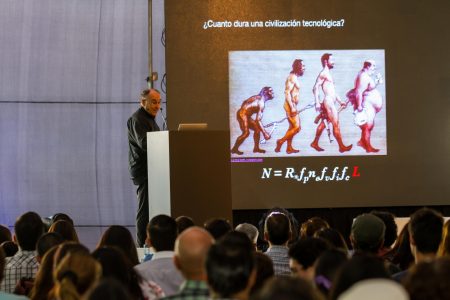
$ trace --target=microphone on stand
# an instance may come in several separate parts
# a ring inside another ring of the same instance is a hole
[[[160,107],[161,114],[160,114],[164,122],[163,123],[163,130],[167,129],[167,122],[165,116],[164,118],[163,109],[164,108]]]

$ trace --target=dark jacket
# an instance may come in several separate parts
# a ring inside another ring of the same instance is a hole
[[[147,151],[146,132],[159,131],[160,129],[156,122],[154,117],[149,114],[144,108],[140,107],[127,121],[129,148],[129,167],[131,178],[136,186],[147,181]]]

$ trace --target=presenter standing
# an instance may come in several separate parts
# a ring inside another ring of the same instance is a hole
[[[161,99],[159,91],[155,89],[145,89],[140,96],[140,107],[127,121],[129,149],[129,168],[132,181],[137,187],[137,192],[138,206],[136,219],[137,241],[138,246],[141,247],[145,244],[146,234],[146,227],[149,220],[148,186],[147,167],[147,143],[146,136],[147,132],[155,131],[159,131],[160,129],[155,120],[156,115],[160,109]]]

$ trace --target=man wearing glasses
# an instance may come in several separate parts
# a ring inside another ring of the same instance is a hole
[[[159,91],[155,89],[147,89],[141,92],[140,103],[140,107],[127,121],[129,147],[129,168],[132,180],[137,187],[137,192],[138,206],[136,219],[137,243],[139,247],[144,247],[146,236],[146,227],[149,220],[148,188],[147,169],[147,145],[146,136],[147,132],[155,131],[159,131],[160,129],[155,120],[156,115],[160,109],[161,99]]]

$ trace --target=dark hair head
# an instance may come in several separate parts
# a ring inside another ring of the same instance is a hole
[[[6,241],[12,241],[12,237],[11,232],[8,227],[1,225],[0,226],[0,244]]]
[[[438,249],[441,242],[442,237],[443,225],[443,218],[441,214],[434,210],[427,208],[422,208],[417,211],[413,214],[411,216],[409,224],[409,230],[414,244],[419,252],[424,253],[436,253]]]
[[[396,265],[402,270],[408,269],[414,262],[414,257],[411,251],[409,235],[409,223],[403,227],[398,236],[397,240],[391,251],[387,254],[392,256],[391,262]]]
[[[125,256],[125,255],[121,249],[113,247],[104,247],[100,248],[97,248],[91,255],[101,264],[102,268],[102,278],[113,278],[121,282],[136,299],[143,299],[142,291],[139,286],[141,279],[134,269],[130,262]]]
[[[180,216],[176,218],[176,221],[178,230],[178,234],[182,233],[184,230],[190,227],[195,226],[193,219],[187,216]]]
[[[302,223],[300,231],[300,238],[313,237],[315,233],[316,232],[321,229],[326,228],[330,228],[330,227],[327,221],[319,217],[313,217]]]
[[[6,257],[11,257],[15,255],[18,251],[19,249],[16,243],[15,243],[11,241],[6,241],[0,244],[0,248],[3,249],[4,253]]]
[[[359,254],[355,255],[341,267],[337,274],[334,285],[332,289],[330,299],[337,299],[340,295],[354,284],[360,281],[365,279],[378,278],[390,278],[389,274],[385,267],[384,262],[382,259],[370,254]]]
[[[136,299],[130,295],[124,285],[113,278],[104,278],[86,295],[85,299],[90,300],[131,300]]]
[[[333,246],[346,252],[348,251],[348,248],[346,243],[342,235],[338,230],[331,228],[323,228],[315,232],[314,237],[323,239],[327,241]]]
[[[442,257],[433,261],[425,262],[420,263],[411,269],[404,281],[404,285],[410,296],[410,300],[428,299],[439,300],[450,299],[450,289],[447,287],[450,280],[450,258],[446,257]]]
[[[62,237],[64,241],[68,241],[79,242],[79,239],[76,231],[73,225],[73,224],[68,221],[64,220],[58,220],[51,225],[48,231],[49,232],[53,232],[57,233]]]
[[[270,300],[274,299],[281,300],[318,300],[323,299],[311,283],[299,277],[275,277],[270,280],[267,283],[263,288],[256,299],[259,300]]]
[[[375,210],[370,213],[378,217],[384,222],[385,226],[384,244],[383,246],[387,248],[391,247],[396,240],[397,238],[397,232],[398,230],[397,225],[395,222],[395,217],[392,213],[384,211],[377,211]]]
[[[348,260],[347,254],[348,253],[338,249],[331,249],[325,251],[318,257],[315,268],[315,283],[318,288],[324,295],[328,295],[336,276],[337,272],[342,265]]]
[[[278,212],[274,212],[269,214],[265,222],[265,235],[269,242],[275,245],[282,245],[289,241],[291,230],[289,218],[285,214]]]
[[[19,245],[22,250],[29,251],[34,251],[36,248],[36,244],[38,239],[44,232],[44,226],[40,216],[34,212],[27,212],[19,217],[15,223],[14,229],[16,238]]]
[[[139,262],[137,251],[134,240],[130,232],[126,227],[118,225],[113,225],[108,228],[103,234],[97,246],[99,248],[107,246],[114,246],[120,248],[133,265],[137,265]]]
[[[85,255],[89,255],[90,253],[88,248],[81,244],[74,242],[65,242],[57,246],[57,248],[56,252],[54,256],[54,267],[56,267],[65,256],[69,254],[79,253]]]
[[[253,270],[255,265],[254,253],[244,247],[227,242],[224,240],[212,245],[208,252],[206,263],[206,267],[208,283],[212,290],[222,298],[230,298],[234,295],[246,289]]]
[[[214,219],[211,219],[205,222],[204,227],[214,238],[216,240],[220,239],[223,236],[227,233],[233,230],[228,220],[227,220],[219,218]]]
[[[259,252],[255,252],[256,272],[256,277],[255,282],[251,290],[250,294],[252,295],[256,293],[263,288],[268,279],[272,278],[274,275],[274,268],[273,264],[272,259],[263,253]]]
[[[225,245],[231,247],[239,247],[245,250],[250,252],[254,251],[253,243],[252,242],[245,233],[240,232],[236,231],[230,231],[217,241],[221,243],[221,245]]]
[[[322,66],[325,66],[325,62],[329,60],[332,55],[333,54],[327,53],[326,53],[322,55],[321,60]]]
[[[172,217],[165,215],[157,215],[151,219],[147,227],[147,232],[149,239],[150,237],[152,247],[157,251],[174,251],[174,246],[178,231],[176,221]]]
[[[46,233],[38,239],[36,248],[38,256],[43,257],[48,250],[57,245],[61,244],[64,240],[59,233],[53,232],[49,232],[51,233]]]
[[[330,244],[323,239],[315,238],[307,237],[309,238],[302,239],[298,241],[290,247],[288,254],[289,254],[289,257],[295,260],[305,269],[306,269],[312,266],[320,255],[325,251],[331,248]]]

